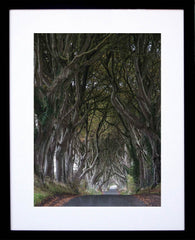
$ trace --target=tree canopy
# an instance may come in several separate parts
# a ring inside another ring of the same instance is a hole
[[[161,144],[160,130],[161,114],[160,74],[161,60],[161,51],[160,34],[34,34],[34,172],[44,181],[47,176],[54,180],[76,186],[85,181],[87,187],[98,189],[105,189],[112,183],[116,183],[120,189],[127,185],[128,175],[133,177],[137,189],[148,186],[155,186],[161,182],[161,156],[160,152]]]

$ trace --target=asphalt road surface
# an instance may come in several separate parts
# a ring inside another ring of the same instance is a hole
[[[107,191],[103,192],[104,196],[105,194],[108,195],[118,195],[119,193],[117,189],[110,189]]]
[[[86,195],[77,197],[70,200],[70,201],[63,205],[68,207],[71,206],[107,206],[105,207],[112,206],[146,206],[144,203],[134,196],[128,195],[119,195],[118,191],[115,189],[111,189],[108,191],[103,193],[103,195]]]

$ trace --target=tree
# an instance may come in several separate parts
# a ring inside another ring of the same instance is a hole
[[[160,34],[34,34],[34,150],[34,165],[35,173],[40,176],[43,182],[46,176],[71,185],[78,184],[83,179],[91,186],[98,188],[106,187],[111,182],[116,182],[123,187],[127,182],[127,175],[131,172],[138,188],[148,185],[154,186],[160,182],[160,61]]]
[[[153,170],[154,168],[153,186],[157,185],[160,181],[160,102],[160,35],[143,34],[131,35],[133,36],[125,35],[121,35],[121,38],[118,38],[118,43],[117,47],[108,51],[105,58],[102,63],[107,73],[107,76],[112,87],[111,102],[120,116],[125,130],[129,136],[128,138],[133,139],[134,143],[130,139],[131,151],[131,155],[134,160],[134,164],[139,168],[140,183],[140,187],[142,187],[142,176],[143,164],[141,160],[143,156],[138,147],[139,145],[138,139],[135,131],[133,131],[134,128],[138,129],[142,139],[148,138],[152,152]],[[123,52],[123,46],[127,46],[128,51]],[[135,150],[139,153],[134,154]]]

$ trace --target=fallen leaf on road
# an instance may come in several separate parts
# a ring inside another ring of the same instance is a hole
[[[133,196],[137,197],[140,200],[144,202],[147,206],[161,206],[161,196],[158,194],[137,194]]]
[[[59,195],[61,196],[57,196],[50,198],[49,198],[43,202],[40,206],[62,206],[66,203],[73,198],[77,197],[79,195]]]

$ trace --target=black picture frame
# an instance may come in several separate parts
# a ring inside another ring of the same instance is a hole
[[[150,238],[151,239],[161,239],[165,238],[176,239],[191,239],[195,236],[193,226],[193,196],[191,195],[193,183],[193,169],[192,156],[190,153],[190,144],[192,140],[190,140],[190,133],[191,129],[190,124],[192,120],[192,116],[188,116],[192,107],[192,90],[191,83],[193,82],[195,70],[194,69],[194,50],[193,52],[194,44],[194,21],[193,17],[194,13],[194,2],[185,0],[177,1],[172,0],[148,1],[138,1],[131,3],[122,4],[119,6],[113,2],[112,4],[106,3],[103,4],[84,1],[83,2],[79,1],[58,1],[19,1],[7,1],[4,6],[5,9],[6,7],[7,19],[9,18],[9,10],[14,9],[184,9],[184,59],[185,99],[185,179],[185,231],[132,231],[126,234],[133,234],[134,239]],[[6,154],[6,186],[5,190],[7,198],[2,200],[4,200],[3,206],[6,206],[6,211],[4,211],[4,216],[3,225],[0,236],[4,239],[30,239],[37,238],[46,239],[50,238],[59,239],[67,234],[62,231],[10,231],[10,201],[11,197],[10,190],[10,152],[9,143],[10,141],[9,136],[10,132],[9,125],[9,87],[9,67],[6,67],[7,73],[7,82],[4,82],[4,88],[7,89],[6,96],[7,101],[3,109],[7,118],[3,119],[6,129],[5,140],[3,144],[3,148]],[[5,45],[6,45],[9,52],[9,32],[8,32]],[[9,59],[7,59],[6,63],[9,63]],[[9,29],[9,20],[8,19],[8,27]],[[99,231],[97,234],[102,235]],[[104,231],[103,235],[106,234]],[[4,98],[2,100],[3,103]]]

